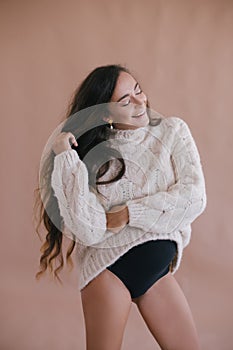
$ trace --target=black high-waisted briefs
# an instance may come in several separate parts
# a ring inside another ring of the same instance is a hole
[[[131,298],[135,298],[140,296],[146,292],[155,282],[169,272],[169,266],[177,251],[177,245],[175,241],[167,240],[152,240],[135,246],[128,251],[115,262],[106,268],[118,276],[128,289],[131,295]]]

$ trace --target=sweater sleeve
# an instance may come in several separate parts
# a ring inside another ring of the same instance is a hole
[[[85,164],[80,159],[76,151],[72,149],[68,149],[55,156],[54,161],[54,166],[51,178],[51,185],[58,202],[61,217],[63,217],[65,228],[70,232],[84,245],[93,245],[107,238],[105,234],[106,229],[106,214],[104,208],[100,203],[95,193],[91,192],[88,183],[88,172]]]
[[[199,154],[197,147],[187,124],[181,119],[177,117],[169,117],[175,130],[175,136],[171,146],[170,157],[173,166],[176,182],[168,188],[167,191],[161,191],[143,198],[132,199],[126,202],[129,212],[129,225],[148,231],[159,233],[170,233],[176,230],[181,230],[190,225],[204,210],[207,204],[205,185],[205,181]]]

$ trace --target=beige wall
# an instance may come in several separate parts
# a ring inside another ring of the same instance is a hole
[[[93,1],[57,0],[46,1],[2,0],[0,4],[1,48],[1,150],[2,163],[1,192],[1,243],[0,247],[1,291],[1,320],[0,349],[21,350],[65,350],[84,349],[85,337],[80,295],[77,289],[76,271],[64,277],[65,286],[59,287],[46,279],[39,283],[35,282],[34,275],[37,270],[40,243],[34,232],[32,221],[33,193],[36,183],[40,157],[44,146],[50,134],[62,119],[69,99],[77,85],[95,66],[111,63],[124,63],[134,72],[149,96],[152,108],[167,116],[174,115],[180,116],[188,122],[200,151],[207,184],[208,206],[204,214],[194,222],[191,244],[185,249],[181,266],[175,276],[182,287],[193,311],[203,350],[231,350],[233,346],[233,335],[232,331],[233,311],[232,249],[233,239],[231,222],[232,212],[232,174],[233,166],[231,153],[233,146],[232,132],[233,128],[233,78],[232,64],[233,56],[233,2],[225,0],[110,1],[104,0]],[[153,339],[133,304],[125,333],[123,350],[136,349],[152,350],[156,348]]]

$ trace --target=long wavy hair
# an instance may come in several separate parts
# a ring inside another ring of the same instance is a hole
[[[97,185],[110,183],[119,180],[125,172],[125,163],[121,155],[118,151],[108,147],[109,129],[109,124],[103,121],[101,117],[106,111],[106,105],[111,99],[119,76],[122,71],[131,74],[128,69],[118,64],[119,65],[108,65],[99,67],[93,70],[80,85],[75,92],[70,105],[61,131],[73,133],[78,143],[78,147],[71,146],[78,154],[81,160],[86,164],[89,177],[89,185],[95,189]],[[55,154],[51,149],[45,159],[40,170],[39,186],[35,190],[34,216],[36,223],[36,232],[40,236],[39,229],[42,223],[46,231],[46,239],[41,247],[40,268],[36,275],[37,280],[48,268],[54,277],[61,282],[58,274],[64,265],[64,261],[62,249],[64,223],[60,213],[58,203],[51,185],[51,177],[53,169]],[[116,158],[121,164],[121,168],[115,177],[107,181],[97,181],[108,171],[110,164],[110,158]],[[66,252],[66,260],[69,265],[73,266],[71,255],[77,242],[73,238]],[[98,145],[98,156],[86,157],[85,156]],[[156,125],[157,121],[154,123],[150,118],[150,124]],[[41,194],[43,190],[43,201]],[[146,106],[149,107],[149,101]],[[99,106],[104,108],[95,108]]]

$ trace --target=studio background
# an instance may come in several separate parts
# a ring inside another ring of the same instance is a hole
[[[147,0],[143,1],[129,0],[108,1],[48,0],[37,1],[15,0],[0,1],[1,62],[1,219],[1,238],[0,253],[1,289],[0,350],[64,350],[85,349],[85,333],[80,294],[77,285],[77,268],[70,274],[62,273],[63,287],[50,281],[48,277],[38,282],[33,278],[38,268],[41,243],[36,235],[32,217],[34,196],[33,192],[36,187],[41,154],[50,134],[64,118],[72,93],[89,72],[99,65],[119,63],[127,66],[139,81],[149,97],[151,108],[166,116],[175,115],[184,119],[189,125],[200,152],[207,189],[207,209],[193,224],[191,242],[185,250],[180,268],[175,275],[189,302],[197,327],[203,350],[229,350],[233,349],[232,256],[232,175],[233,123],[232,119],[233,105],[232,93],[233,89],[233,44],[233,2],[225,0]],[[125,332],[122,350],[159,349],[133,303]]]

